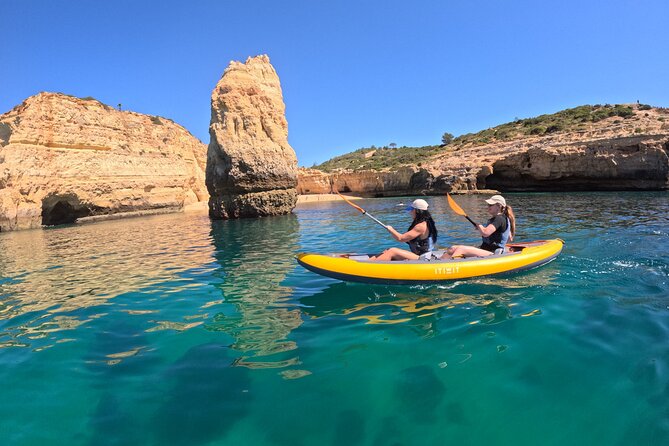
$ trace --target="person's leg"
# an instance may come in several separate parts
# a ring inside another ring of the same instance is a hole
[[[466,257],[483,257],[488,256],[494,254],[490,252],[479,248],[470,246],[460,245],[455,245],[447,249],[448,250],[439,258],[443,260],[448,260],[453,258]]]
[[[456,245],[449,247],[445,252],[440,258],[440,259],[447,260],[452,258],[453,256],[453,254],[456,249],[461,247],[461,245]]]
[[[465,257],[484,257],[492,255],[493,253],[480,248],[469,246],[458,246],[454,251],[452,255],[454,257],[460,256]]]
[[[371,260],[389,261],[390,260],[418,260],[419,256],[409,251],[397,248],[389,248],[380,255],[375,258],[371,258]]]

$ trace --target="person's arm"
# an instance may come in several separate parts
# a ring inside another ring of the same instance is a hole
[[[423,234],[427,226],[427,222],[421,222],[416,225],[412,230],[405,233],[401,234],[392,227],[388,225],[387,228],[388,232],[399,242],[407,242]]]
[[[483,237],[488,237],[493,234],[496,230],[497,228],[493,225],[495,224],[491,224],[485,227],[483,225],[479,224],[477,227],[478,230],[482,236]]]
[[[488,237],[491,235],[500,227],[502,223],[500,219],[496,218],[495,218],[492,223],[484,227],[483,225],[479,224],[477,228],[482,236],[483,237]]]

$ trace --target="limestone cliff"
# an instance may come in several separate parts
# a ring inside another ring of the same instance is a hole
[[[593,141],[568,143],[543,147],[539,146],[531,147],[524,151],[504,157],[494,162],[491,174],[485,177],[485,183],[487,187],[508,191],[550,191],[573,190],[661,190],[669,187],[669,137],[660,135],[645,135]]]
[[[69,223],[83,217],[118,215],[150,211],[175,211],[208,198],[204,182],[205,146],[182,127],[167,119],[114,109],[94,99],[81,99],[57,93],[39,93],[0,117],[0,231],[30,228],[53,224]]]
[[[459,178],[449,177],[447,178],[437,173],[413,166],[408,166],[393,170],[375,171],[371,170],[353,171],[344,170],[331,173],[327,173],[314,169],[299,168],[298,173],[298,183],[297,190],[299,194],[328,194],[336,192],[347,193],[354,193],[358,195],[372,197],[394,196],[411,194],[416,195],[423,195],[433,193],[451,191],[453,182],[460,182]]]
[[[485,142],[490,136],[523,126],[523,122],[508,124],[481,132],[486,137],[474,142],[446,146],[439,155],[422,158],[421,167],[414,165],[377,170],[338,170],[318,175],[315,169],[301,170],[298,178],[300,193],[325,193],[323,185],[333,185],[338,181],[347,192],[369,196],[380,196],[414,194],[435,194],[486,189],[506,191],[611,190],[665,190],[669,188],[669,109],[653,108],[636,103],[617,107],[628,113],[623,120],[620,116],[612,116],[593,122],[580,122],[575,128],[539,135],[519,135],[508,139]],[[594,113],[606,109],[593,107]],[[413,172],[408,179],[407,171]]]
[[[669,185],[669,160],[667,147],[669,143],[669,110],[629,104],[625,106],[632,113],[624,119],[614,116],[593,123],[579,124],[578,128],[571,131],[562,131],[547,135],[526,137],[480,145],[467,145],[432,159],[432,166],[442,172],[450,172],[468,168],[474,173],[476,187],[512,191],[609,190],[651,190],[666,189]]]
[[[296,204],[297,162],[295,153],[287,141],[287,124],[283,99],[279,79],[267,56],[263,55],[248,59],[245,63],[231,62],[213,91],[211,102],[212,110],[206,174],[206,183],[210,194],[209,207],[210,216],[214,218],[226,218],[253,217],[290,213]]]

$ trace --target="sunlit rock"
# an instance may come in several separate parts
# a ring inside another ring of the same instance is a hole
[[[288,143],[285,110],[279,78],[266,55],[247,59],[246,63],[231,62],[213,91],[211,102],[212,107],[206,177],[206,183],[210,194],[209,211],[211,217],[221,219],[275,215],[290,213],[296,204],[297,164],[295,152]]]
[[[82,99],[55,93],[41,93],[29,98],[19,106],[0,116],[0,231],[22,229],[73,222],[84,217],[95,218],[153,212],[177,211],[208,199],[204,183],[205,145],[182,127],[165,118],[118,110],[91,98]]]

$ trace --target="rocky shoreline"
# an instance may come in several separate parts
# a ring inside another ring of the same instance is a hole
[[[337,170],[328,173],[313,169],[300,168],[298,172],[298,194],[329,193],[335,190],[372,197],[407,195],[436,195],[490,189],[502,191],[580,191],[669,190],[669,128],[662,119],[665,114],[669,118],[669,110],[661,110],[655,121],[646,124],[649,133],[628,135],[625,128],[614,128],[607,134],[604,127],[594,134],[605,138],[567,134],[494,143],[460,148],[454,152],[423,161],[421,165],[404,166],[394,170]]]
[[[307,195],[298,195],[297,200],[297,205],[301,204],[318,202],[322,202],[341,201],[342,199],[339,195],[335,194],[309,194]],[[359,200],[364,197],[353,196],[349,195],[344,195],[347,199],[352,200]]]
[[[297,204],[313,203],[320,202],[341,201],[342,199],[338,194],[305,194],[303,195],[298,195],[297,200]],[[492,195],[500,193],[498,190],[483,189],[482,190],[460,191],[454,191],[452,195]],[[360,200],[366,198],[374,198],[362,196],[346,194],[345,197],[350,200]],[[397,196],[416,196],[411,194],[405,194]]]

